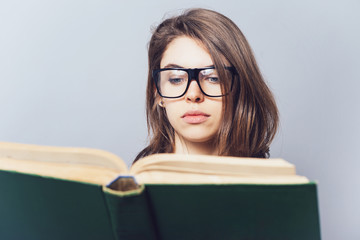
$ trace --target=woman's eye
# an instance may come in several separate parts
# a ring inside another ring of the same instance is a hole
[[[184,82],[185,82],[184,78],[169,78],[169,82],[174,85],[178,85],[183,83]]]
[[[208,77],[206,80],[210,83],[216,84],[221,82],[220,81],[218,77]]]

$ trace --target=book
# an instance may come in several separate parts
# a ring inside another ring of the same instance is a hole
[[[320,239],[320,230],[316,184],[305,177],[296,175],[295,166],[281,159],[265,159],[169,154],[155,154],[139,160],[128,170],[126,165],[119,157],[101,150],[79,148],[42,146],[12,143],[0,143],[0,239],[175,239]]]

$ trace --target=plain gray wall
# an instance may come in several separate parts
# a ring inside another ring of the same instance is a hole
[[[119,155],[130,164],[136,153],[145,146],[147,133],[144,108],[147,67],[147,44],[151,35],[150,29],[166,16],[170,16],[185,8],[194,7],[204,7],[219,11],[229,17],[239,26],[250,42],[264,76],[276,96],[281,115],[281,125],[279,133],[272,146],[271,157],[281,157],[295,164],[299,173],[319,182],[319,198],[323,239],[360,239],[360,188],[359,180],[360,160],[359,148],[360,98],[358,92],[360,88],[360,46],[360,1],[211,1],[207,0],[199,1],[97,1],[93,0],[61,1],[4,1],[0,0],[0,140],[37,144],[101,148]]]

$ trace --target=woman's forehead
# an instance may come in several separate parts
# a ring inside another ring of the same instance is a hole
[[[186,68],[199,68],[214,65],[214,64],[210,55],[206,48],[200,43],[189,37],[182,36],[176,38],[171,42],[170,42],[165,51],[162,58],[160,63],[160,67],[163,68],[168,65],[175,65],[180,66]]]

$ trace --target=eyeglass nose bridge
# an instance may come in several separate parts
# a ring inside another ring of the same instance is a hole
[[[201,87],[199,80],[199,75],[200,71],[204,70],[202,69],[195,68],[193,69],[186,69],[188,76],[188,83],[186,88],[185,93],[187,92],[190,85],[193,80],[196,81],[198,86],[202,93],[206,95],[202,88]]]
[[[202,69],[198,69],[196,68],[194,69],[187,69],[189,83],[190,82],[193,80],[196,80],[199,84],[198,80],[199,82],[199,74]]]

